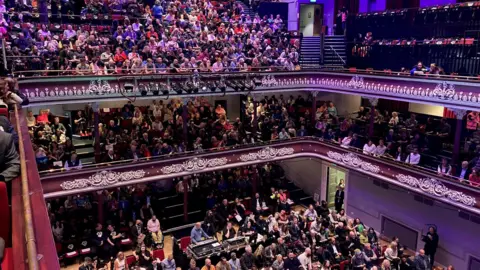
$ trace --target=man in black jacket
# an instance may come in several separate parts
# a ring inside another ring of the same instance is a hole
[[[222,202],[222,204],[216,208],[216,215],[217,219],[219,222],[219,228],[221,228],[225,226],[227,221],[228,221],[230,213],[230,210],[228,204],[228,202],[225,198]]]
[[[335,195],[335,199],[334,201],[335,205],[335,209],[337,213],[342,209],[344,201],[344,192],[342,187],[338,186]]]
[[[5,181],[7,182],[12,180],[18,176],[20,171],[20,163],[18,154],[15,147],[12,135],[2,131],[0,131],[0,181]]]
[[[293,270],[299,270],[301,266],[301,264],[300,262],[293,252],[289,252],[288,257],[285,261],[284,264],[284,269]]]
[[[242,256],[240,260],[240,262],[242,270],[251,270],[254,266],[254,257],[252,253],[252,249],[251,246],[246,246],[245,248],[245,252]]]
[[[136,241],[138,247],[142,247],[141,246],[144,241],[146,236],[144,231],[143,224],[141,220],[136,220],[136,222],[134,226],[132,226],[131,230],[132,236],[135,238],[132,240]]]

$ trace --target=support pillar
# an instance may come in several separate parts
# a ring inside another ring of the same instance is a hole
[[[451,162],[453,166],[459,165],[460,152],[461,148],[461,144],[463,125],[463,118],[466,114],[467,111],[462,109],[448,109],[452,111],[453,111],[456,117],[456,124],[454,142],[452,157],[452,162]]]
[[[184,207],[183,211],[184,217],[184,221],[187,222],[188,220],[188,179],[184,179],[183,181],[184,201]]]
[[[368,99],[371,105],[370,115],[369,122],[369,128],[368,133],[369,137],[372,137],[374,134],[375,113],[375,107],[377,106],[379,98],[374,98],[368,97]]]
[[[99,194],[97,190],[96,197],[97,195],[97,204],[98,202],[97,208],[97,213],[98,223],[99,223],[103,224],[104,220],[104,195],[102,190]]]
[[[258,122],[258,117],[257,112],[258,102],[255,100],[253,100],[254,108],[253,118],[252,129],[252,138],[256,141],[257,134]]]
[[[252,194],[253,192],[252,198],[255,198],[255,194],[257,193],[258,179],[258,172],[257,167],[256,165],[252,165],[253,170],[252,181]]]
[[[182,113],[183,125],[183,139],[185,148],[188,148],[188,110],[187,105],[183,105]]]
[[[94,147],[94,151],[95,163],[101,163],[101,152],[100,143],[99,124],[99,104],[97,103],[93,103],[92,105],[92,109],[94,113],[94,134],[95,138]]]
[[[317,119],[316,119],[317,101],[317,96],[319,92],[320,91],[313,91],[312,94],[313,98],[312,103],[312,107],[311,111],[312,123],[314,127]]]

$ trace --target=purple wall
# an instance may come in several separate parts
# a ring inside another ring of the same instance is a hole
[[[420,0],[420,7],[436,6],[439,5],[455,4],[457,2],[454,0]]]
[[[386,0],[360,0],[359,5],[359,12],[362,13],[373,12],[378,11],[382,11],[386,9]]]
[[[350,171],[347,184],[346,196],[347,214],[352,217],[358,217],[368,226],[372,227],[377,231],[381,230],[382,215],[387,217],[410,228],[419,232],[419,236],[417,240],[417,246],[422,249],[424,244],[421,240],[421,236],[428,228],[428,224],[434,224],[437,226],[440,240],[435,260],[445,266],[452,265],[457,269],[468,269],[469,256],[474,256],[480,259],[480,243],[471,239],[478,237],[479,225],[458,217],[458,211],[450,206],[436,202],[431,206],[415,201],[413,197],[413,193],[392,186],[387,190],[373,184],[373,179],[358,173]]]

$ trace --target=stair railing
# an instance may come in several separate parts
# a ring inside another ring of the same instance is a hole
[[[333,50],[337,57],[342,61],[343,65],[346,65],[346,62],[338,53],[333,47],[331,44],[330,46],[329,46],[331,50]]]

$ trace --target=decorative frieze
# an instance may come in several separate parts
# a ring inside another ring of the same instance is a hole
[[[435,179],[429,178],[424,178],[420,179],[407,175],[399,174],[395,176],[399,182],[406,184],[420,191],[428,193],[437,197],[443,197],[448,199],[454,202],[458,202],[468,206],[476,206],[476,200],[474,197],[470,196],[458,191],[452,190],[448,188],[441,182]]]
[[[359,158],[356,154],[350,153],[343,154],[338,152],[330,151],[328,151],[327,154],[328,157],[344,164],[351,167],[360,169],[367,172],[379,173],[380,171],[380,167],[376,165],[374,165]]]
[[[143,178],[146,174],[144,170],[140,170],[121,172],[116,172],[103,170],[96,173],[87,178],[76,179],[72,181],[66,181],[60,184],[61,188],[64,190],[68,190],[84,188],[91,187],[104,187],[121,182]]]
[[[245,154],[241,155],[239,159],[244,162],[250,161],[269,160],[274,158],[293,154],[295,149],[291,148],[277,148],[265,147],[257,152]]]
[[[198,158],[194,158],[179,164],[175,164],[167,166],[161,167],[161,172],[164,174],[168,174],[186,172],[194,172],[202,170],[208,168],[213,168],[227,164],[228,161],[227,158],[214,158],[210,159]]]

